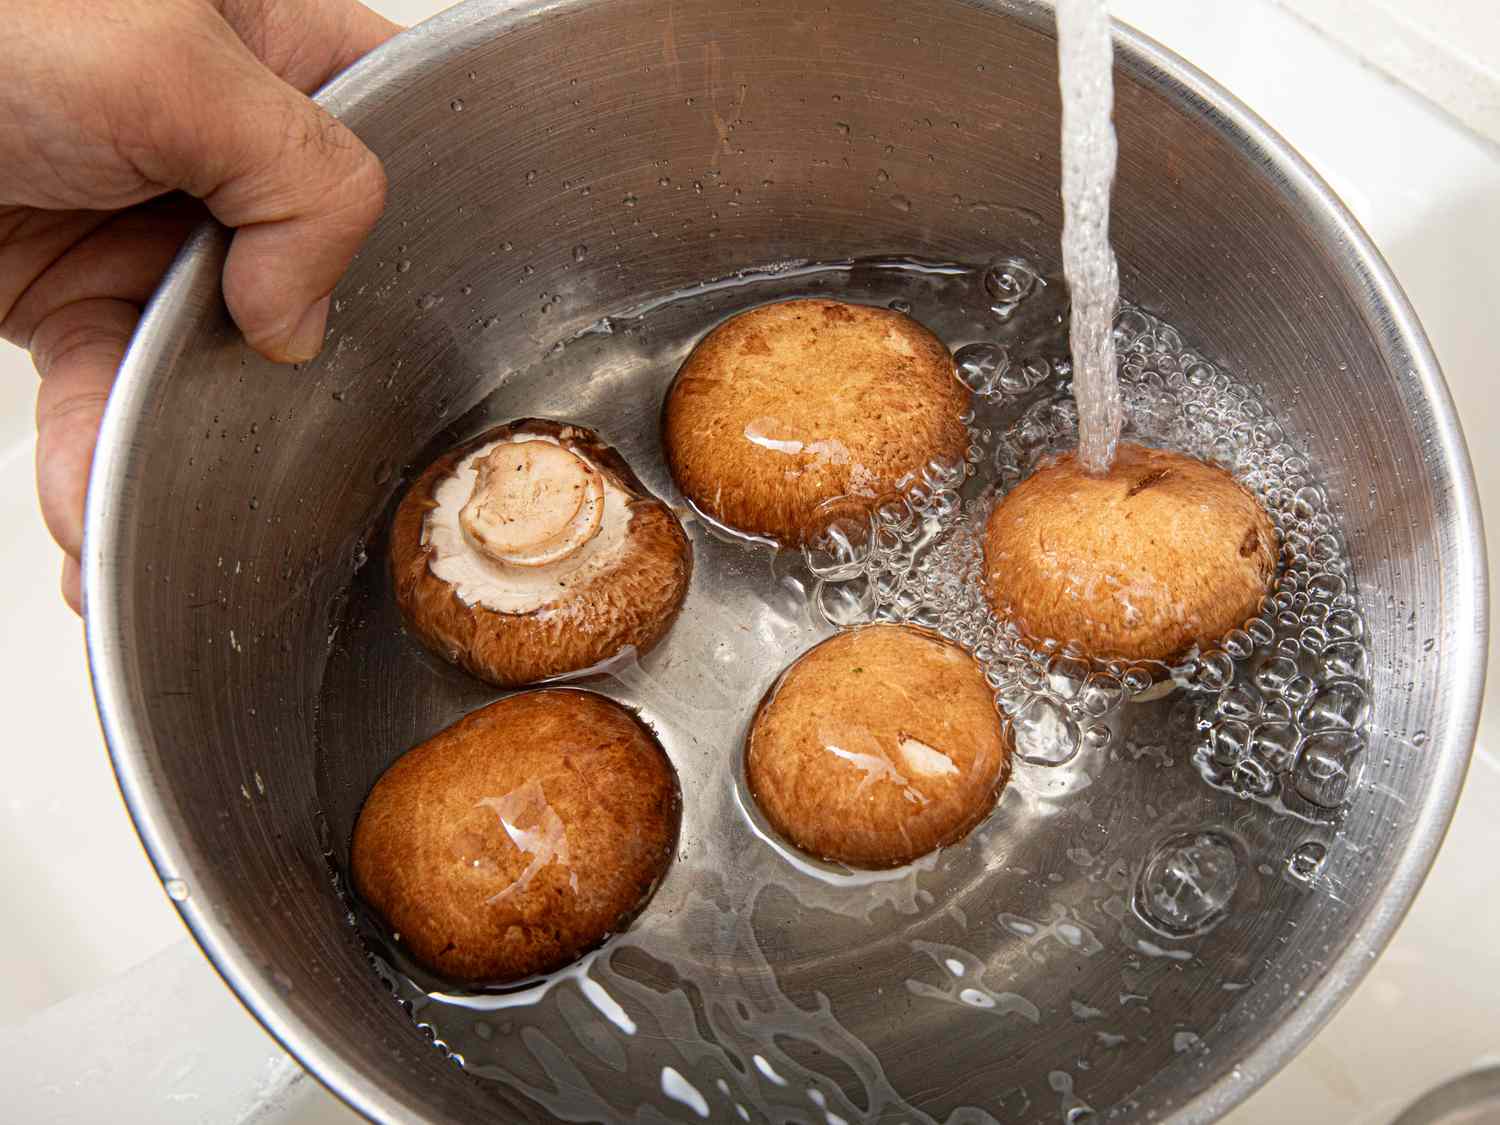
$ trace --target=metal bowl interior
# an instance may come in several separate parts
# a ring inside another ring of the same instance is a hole
[[[543,1107],[498,1083],[472,1080],[431,1047],[370,970],[330,879],[315,766],[317,712],[344,597],[378,518],[435,436],[570,335],[655,295],[771,262],[904,255],[950,260],[1014,252],[1055,268],[1059,225],[1055,56],[1048,9],[1018,0],[833,0],[814,9],[788,0],[469,2],[387,44],[321,95],[385,160],[393,188],[387,215],[338,292],[328,351],[304,371],[270,366],[243,347],[218,296],[225,235],[206,229],[187,246],[147,313],[111,402],[94,468],[87,525],[88,631],[98,703],[123,790],[150,854],[205,951],[259,1019],[338,1095],[377,1120],[546,1119]],[[1277,876],[1261,880],[1256,915],[1227,953],[1246,987],[1225,993],[1226,966],[1145,965],[1126,945],[1107,946],[1086,965],[1091,981],[1149,976],[1152,993],[1128,1051],[1071,1079],[1098,1113],[1207,1121],[1247,1094],[1289,1058],[1362,976],[1407,909],[1440,843],[1469,758],[1483,677],[1487,609],[1481,528],[1467,457],[1442,378],[1408,305],[1364,236],[1316,176],[1226,93],[1149,42],[1122,30],[1117,40],[1116,114],[1121,154],[1112,226],[1125,292],[1257,385],[1318,465],[1347,539],[1373,640],[1374,744],[1316,894]],[[960,1104],[988,1104],[993,1115],[1051,1120],[1060,1105],[1055,1072],[1071,1071],[1094,1031],[1069,1015],[1072,963],[1033,964],[1027,987],[1047,1017],[1026,1043],[961,1042],[940,1011],[874,1030],[891,1082],[939,1120]],[[379,651],[350,683],[349,709],[389,709],[368,771],[449,717],[421,704],[402,711],[411,664]],[[611,404],[606,371],[567,401],[611,419],[610,436],[654,434],[657,402]],[[828,949],[817,987],[839,1012],[872,986],[845,950]],[[658,1071],[629,1071],[613,1090],[621,1116],[684,1110],[659,1096]],[[1268,853],[1297,843],[1297,825],[1264,822]],[[1208,1050],[1174,1051],[1174,1033],[1190,1028]],[[1055,859],[1069,845],[1061,836],[1038,846]]]

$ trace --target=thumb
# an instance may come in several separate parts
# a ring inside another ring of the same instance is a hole
[[[321,349],[331,293],[385,206],[386,177],[379,161],[350,130],[259,62],[217,12],[200,9],[211,25],[207,36],[178,38],[189,58],[178,59],[182,86],[158,109],[167,116],[154,122],[148,144],[137,150],[136,164],[153,182],[197,194],[222,223],[237,228],[222,277],[228,309],[250,344],[271,359],[288,363],[310,359]]]
[[[232,126],[247,157],[241,169],[204,200],[217,219],[237,229],[223,272],[223,287],[228,308],[249,343],[274,361],[297,362],[313,358],[322,348],[332,291],[385,207],[386,177],[380,162],[355,135],[316,105],[267,73],[264,80],[275,88],[279,103],[272,119]]]

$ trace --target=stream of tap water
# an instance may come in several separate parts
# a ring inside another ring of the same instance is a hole
[[[1110,192],[1116,166],[1117,142],[1111,118],[1113,101],[1111,25],[1105,0],[1058,0],[1059,81],[1062,95],[1061,186],[1064,214],[1062,252],[1065,276],[1071,296],[1071,349],[1074,372],[1073,388],[1079,415],[1079,456],[1086,469],[1097,474],[1109,470],[1122,425],[1122,402],[1116,371],[1112,329],[1118,301],[1118,268],[1109,241]]]

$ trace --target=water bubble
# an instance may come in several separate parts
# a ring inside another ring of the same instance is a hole
[[[1232,658],[1236,660],[1242,660],[1250,656],[1254,651],[1255,643],[1249,634],[1244,630],[1236,629],[1229,632],[1222,641],[1224,650]]]
[[[1325,622],[1325,628],[1330,638],[1359,640],[1363,634],[1363,621],[1355,611],[1347,609],[1336,609],[1330,612]]]
[[[958,377],[971,391],[982,396],[993,394],[1001,377],[1009,368],[1010,362],[1007,350],[1001,345],[985,342],[966,345],[959,349],[954,356]]]
[[[920,532],[920,523],[912,506],[906,498],[899,497],[880,504],[876,510],[876,516],[880,526],[891,530],[897,534],[899,538],[905,539]]]
[[[1255,755],[1272,771],[1280,773],[1290,769],[1295,759],[1297,748],[1301,735],[1296,725],[1288,721],[1261,722],[1254,730],[1249,747],[1250,752]]]
[[[1335,676],[1362,679],[1368,676],[1368,655],[1364,647],[1359,641],[1340,641],[1327,646],[1322,653],[1323,665],[1328,674]]]
[[[1364,724],[1368,709],[1368,698],[1361,684],[1352,680],[1334,680],[1319,689],[1308,704],[1304,716],[1304,721],[1310,730],[1339,729],[1351,730]]]
[[[1137,912],[1156,929],[1177,937],[1199,934],[1211,929],[1227,912],[1240,878],[1240,864],[1231,841],[1216,830],[1173,835],[1157,844],[1143,870],[1136,889]]]
[[[1080,712],[1094,718],[1103,718],[1115,711],[1122,705],[1126,697],[1124,685],[1117,677],[1103,673],[1095,672],[1090,674],[1079,691],[1075,703]],[[1098,727],[1093,729],[1108,731],[1108,727]]]
[[[1261,690],[1271,694],[1278,693],[1298,674],[1296,662],[1285,656],[1277,656],[1267,661],[1255,674],[1255,682]]]
[[[1220,693],[1217,704],[1217,713],[1227,718],[1243,721],[1253,719],[1260,714],[1262,707],[1261,697],[1254,687],[1244,683],[1236,683],[1226,686]]]
[[[1229,780],[1232,787],[1237,791],[1246,795],[1265,799],[1270,797],[1275,793],[1277,786],[1277,774],[1259,759],[1247,756],[1240,759],[1230,769]]]
[[[829,579],[818,582],[814,599],[820,615],[830,624],[836,627],[847,627],[867,622],[873,617],[877,601],[876,592],[869,577],[863,574],[858,574],[842,579]]]
[[[1310,625],[1300,631],[1297,640],[1300,647],[1310,655],[1316,656],[1322,652],[1327,642],[1327,636],[1322,628],[1316,625]]]
[[[1249,725],[1243,721],[1227,720],[1215,724],[1210,733],[1210,752],[1212,759],[1216,764],[1227,767],[1231,767],[1236,764],[1248,753],[1251,734]]]
[[[1008,258],[991,265],[983,274],[983,286],[992,303],[991,308],[993,313],[1002,320],[1009,319],[1019,304],[1037,288],[1039,277],[1036,269],[1023,259]]]
[[[1080,729],[1057,702],[1044,696],[1036,696],[1012,717],[1015,752],[1023,761],[1040,766],[1057,766],[1070,761],[1077,753],[1080,743]]]
[[[1233,662],[1227,653],[1221,651],[1208,654],[1201,659],[1197,673],[1197,685],[1208,691],[1219,691],[1234,678],[1234,667]]]
[[[872,542],[872,529],[868,518],[840,515],[833,518],[804,547],[804,556],[808,567],[815,576],[822,578],[840,578],[849,577],[863,568],[869,559]]]
[[[1074,656],[1065,653],[1055,655],[1047,661],[1046,674],[1051,689],[1059,698],[1071,699],[1078,695],[1089,675],[1089,668],[1086,662]]]
[[[1309,802],[1323,808],[1337,808],[1345,802],[1349,791],[1357,780],[1358,766],[1364,743],[1363,736],[1353,731],[1325,731],[1309,736],[1299,756],[1294,775],[1294,784],[1298,793]]]
[[[961,500],[957,493],[951,488],[941,488],[934,491],[931,496],[926,507],[926,514],[928,518],[944,523],[950,520],[959,510],[961,506]]]
[[[1149,318],[1138,309],[1126,308],[1120,310],[1116,317],[1113,331],[1115,347],[1121,354],[1134,350],[1149,350],[1155,345]]]

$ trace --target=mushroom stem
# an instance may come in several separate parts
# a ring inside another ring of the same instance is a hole
[[[599,532],[604,509],[604,482],[599,470],[563,446],[542,440],[524,440],[499,444],[477,463],[475,485],[458,518],[465,539],[487,560],[505,565],[535,567],[553,564],[573,556]]]

